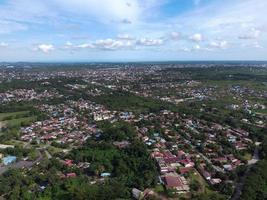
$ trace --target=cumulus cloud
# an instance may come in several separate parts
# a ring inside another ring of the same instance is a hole
[[[152,39],[146,38],[142,38],[138,40],[137,43],[138,45],[147,46],[158,46],[163,44],[163,40],[161,39]]]
[[[134,40],[136,39],[128,34],[119,34],[117,37],[118,39],[123,40]]]
[[[202,34],[198,33],[195,33],[195,34],[189,37],[189,39],[195,42],[200,42],[204,39],[203,38]]]
[[[9,45],[9,44],[4,42],[0,42],[0,47],[8,47]]]
[[[80,44],[75,46],[76,48],[87,49],[91,49],[95,48],[95,45],[94,45],[90,43],[83,43],[85,44]]]
[[[187,52],[205,50],[226,49],[234,44],[236,48],[234,54],[242,58],[242,44],[245,44],[247,48],[253,48],[251,54],[258,56],[256,48],[266,47],[267,37],[267,20],[266,15],[267,1],[263,0],[238,0],[210,1],[207,4],[200,0],[189,0],[199,6],[197,6],[178,13],[166,13],[166,9],[162,9],[161,5],[165,3],[172,3],[172,1],[166,0],[44,0],[8,0],[0,5],[0,33],[3,41],[10,41],[11,33],[19,40],[20,36],[15,35],[17,31],[25,31],[25,35],[29,38],[27,42],[19,41],[16,44],[26,47],[28,43],[41,44],[35,49],[47,53],[54,50],[54,46],[49,44],[42,44],[42,41],[47,41],[48,36],[51,43],[63,44],[61,49],[70,50],[80,50],[84,49],[105,50],[136,49],[140,50],[144,49],[157,48],[157,46],[164,45],[160,50],[175,49],[183,50]],[[63,33],[66,35],[59,39],[56,34],[62,34],[65,27],[72,27]],[[78,35],[80,34],[86,34],[86,38],[74,39],[73,35]],[[119,33],[130,33],[131,35],[123,34],[113,37]],[[179,49],[178,45],[184,46],[186,48]],[[69,39],[73,42],[63,43]],[[181,29],[181,33],[176,31]],[[164,35],[164,39],[159,37]],[[39,37],[30,37],[35,35]],[[175,2],[174,6],[178,6]]]
[[[132,24],[132,21],[128,19],[124,19],[120,21],[122,22],[120,23],[127,24]]]
[[[127,48],[131,48],[134,47],[134,43],[130,41],[125,41],[113,39],[100,39],[102,40],[97,40],[94,44],[97,48],[107,50],[115,50]]]
[[[2,20],[0,19],[0,34],[8,34],[14,32],[20,31],[24,31],[28,29],[28,27],[26,25],[16,22],[8,20]],[[1,18],[1,9],[0,11],[0,16]],[[4,19],[4,16],[3,17]]]
[[[227,41],[223,40],[221,41],[213,41],[209,43],[210,47],[222,49],[225,49],[229,47],[229,43]]]
[[[253,48],[260,49],[264,49],[264,47],[257,41],[253,41],[255,42],[244,43],[241,45],[242,47],[247,48]]]
[[[252,45],[252,47],[261,49],[265,49],[264,48],[263,46],[259,44],[260,43],[256,41],[256,43],[255,41]]]
[[[197,46],[196,44],[193,48],[193,50],[200,50],[201,48],[201,46],[197,44]]]
[[[55,49],[53,45],[51,44],[41,44],[37,46],[36,50],[40,51],[44,53],[48,53],[54,50]]]
[[[96,46],[90,43],[75,44],[71,43],[73,42],[67,41],[63,47],[63,49],[70,50],[86,49],[94,49],[95,47]]]
[[[169,34],[171,39],[173,40],[177,40],[181,38],[181,33],[180,32],[176,32],[174,31]]]
[[[191,49],[187,47],[182,47],[184,48],[180,48],[179,50],[185,52],[191,52]]]
[[[248,33],[241,35],[237,38],[241,39],[256,39],[260,36],[261,32],[260,30],[253,28],[249,31],[248,32]]]
[[[150,46],[150,47],[154,46],[158,46],[164,44],[163,39],[158,39],[146,38],[136,39],[133,37],[127,34],[120,34],[114,40],[113,38],[101,39],[96,40],[89,43],[75,44],[71,42],[67,41],[63,47],[63,49],[70,50],[87,49],[106,50],[116,50],[127,49],[132,50],[137,48],[138,46],[142,47]]]
[[[130,5],[127,0],[100,0],[102,1],[96,0],[53,0],[53,2],[53,4],[64,10],[77,15],[83,16],[87,16],[95,20],[106,23],[109,21],[118,21],[125,24],[129,24],[137,20],[140,16],[140,10],[141,6],[139,0],[132,0]],[[48,0],[48,1],[52,1],[52,0]]]

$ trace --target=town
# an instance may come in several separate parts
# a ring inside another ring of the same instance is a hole
[[[267,125],[267,71],[266,64],[174,64],[77,64],[74,69],[71,65],[62,66],[58,64],[45,66],[6,63],[0,66],[0,159],[0,183],[7,186],[0,188],[0,196],[9,199],[20,199],[63,198],[67,195],[73,199],[83,199],[84,195],[94,194],[99,199],[226,199],[246,199],[245,193],[240,194],[247,186],[247,177],[253,167],[264,160]],[[13,177],[21,177],[21,180],[12,180]],[[13,185],[19,190],[14,192]]]

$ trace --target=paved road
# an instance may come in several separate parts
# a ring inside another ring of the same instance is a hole
[[[218,172],[225,173],[224,169],[223,169],[218,166],[213,165],[213,164],[210,159],[206,157],[206,156],[199,152],[199,156],[200,154],[203,158],[205,160],[210,164],[211,164],[212,168],[216,171]]]
[[[5,172],[10,169],[15,169],[26,168],[30,168],[34,165],[41,161],[43,159],[43,155],[39,152],[39,157],[34,161],[19,161],[15,163],[11,164],[7,166],[4,166],[0,167],[0,175],[1,175]]]
[[[241,177],[239,182],[237,184],[236,182],[235,190],[231,198],[231,200],[238,200],[240,197],[242,193],[243,188],[245,180],[248,175],[250,171],[252,166],[260,160],[259,156],[259,152],[258,147],[260,144],[261,143],[256,143],[255,142],[256,146],[252,159],[248,161],[248,165],[246,170],[243,176]]]
[[[52,157],[50,153],[46,150],[45,149],[45,153],[48,159],[51,159]]]
[[[225,173],[224,169],[221,168],[221,167],[213,165],[213,164],[209,158],[208,158],[203,154],[199,152],[198,153],[199,155],[212,166],[213,169],[218,172]],[[187,141],[187,145],[188,144],[194,149],[196,149],[196,146],[192,145],[190,141],[189,141],[185,139],[185,141]]]

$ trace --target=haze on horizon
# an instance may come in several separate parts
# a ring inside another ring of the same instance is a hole
[[[176,60],[267,60],[267,20],[266,16],[267,0],[2,0],[0,4],[0,61],[153,61]]]

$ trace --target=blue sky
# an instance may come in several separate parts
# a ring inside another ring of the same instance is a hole
[[[267,0],[0,0],[0,61],[154,61],[177,60],[267,60],[267,19],[266,15],[267,5]]]

